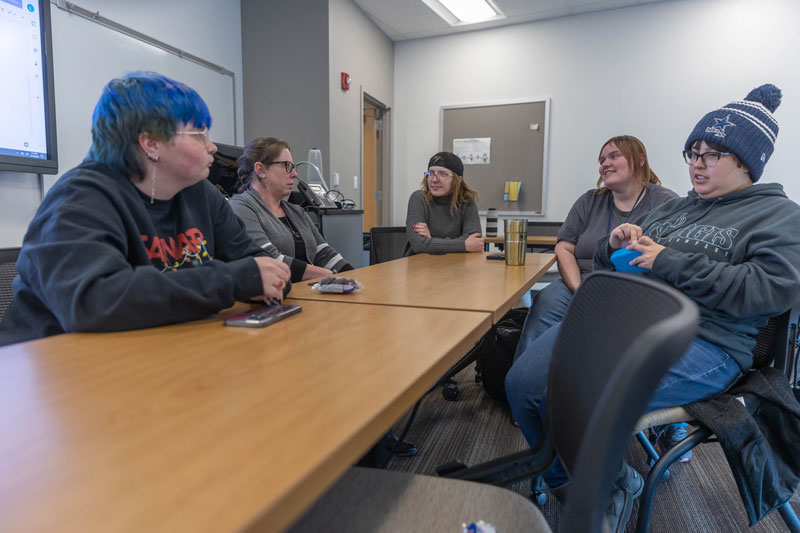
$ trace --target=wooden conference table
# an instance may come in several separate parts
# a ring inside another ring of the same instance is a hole
[[[533,285],[555,262],[554,254],[526,254],[525,266],[509,267],[502,261],[486,260],[487,253],[466,253],[441,255],[421,254],[398,260],[373,265],[341,274],[356,279],[365,286],[360,292],[341,295],[314,292],[307,283],[300,283],[293,287],[291,295],[294,299],[413,307],[487,312],[492,313],[494,323],[500,319]]]
[[[287,527],[351,465],[489,329],[494,312],[289,299],[303,305],[303,312],[263,329],[222,327],[222,318],[250,307],[242,303],[209,320],[144,330],[106,334],[67,334],[0,348],[0,531],[275,531]],[[502,276],[503,263],[487,262],[478,254],[461,254],[464,269],[477,275],[496,268],[505,294],[517,295],[511,283],[527,284],[526,276]],[[447,277],[438,268],[447,256],[423,256],[403,263],[427,265],[435,269],[429,276]],[[483,285],[478,278],[469,283],[462,273],[448,273],[471,286],[458,289],[463,296]],[[352,272],[374,288],[380,287],[362,276],[370,267]],[[480,270],[469,255],[482,261]],[[420,278],[407,272],[409,282]]]

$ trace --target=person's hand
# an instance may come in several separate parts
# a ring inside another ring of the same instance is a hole
[[[609,237],[609,244],[612,249],[619,249],[628,246],[631,242],[639,239],[642,235],[642,228],[633,224],[625,223],[616,227],[611,233]]]
[[[426,223],[419,222],[412,226],[413,230],[422,237],[431,238],[431,235],[428,227]]]
[[[304,280],[312,279],[330,276],[334,273],[330,270],[325,268],[312,265],[309,264],[306,269],[302,278]]]
[[[255,257],[254,259],[258,266],[263,288],[263,295],[256,299],[262,299],[267,303],[277,303],[281,301],[283,297],[283,289],[289,281],[291,276],[289,267],[281,261],[268,257]]]
[[[648,270],[652,270],[653,264],[657,256],[665,247],[655,242],[649,237],[645,236],[641,236],[636,240],[630,243],[627,248],[641,252],[642,255],[632,260],[631,264]]]
[[[484,252],[484,241],[480,233],[475,233],[470,235],[469,235],[465,241],[465,247],[467,252]]]

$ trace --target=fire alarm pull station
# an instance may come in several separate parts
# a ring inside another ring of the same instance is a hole
[[[348,73],[344,72],[341,72],[341,86],[342,90],[348,90],[350,89],[351,79]]]

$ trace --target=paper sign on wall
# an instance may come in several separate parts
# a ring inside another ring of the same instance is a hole
[[[453,139],[453,153],[459,157],[464,164],[483,165],[488,165],[491,161],[490,155],[491,147],[491,137],[484,138]]]

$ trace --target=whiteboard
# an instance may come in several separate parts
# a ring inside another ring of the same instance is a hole
[[[92,21],[58,8],[52,4],[51,12],[57,131],[58,137],[59,175],[45,177],[45,186],[47,190],[57,178],[81,162],[91,146],[91,117],[103,87],[112,79],[130,71],[145,70],[157,72],[187,84],[198,92],[208,106],[212,117],[211,140],[234,145],[235,139],[234,78],[215,71]]]

